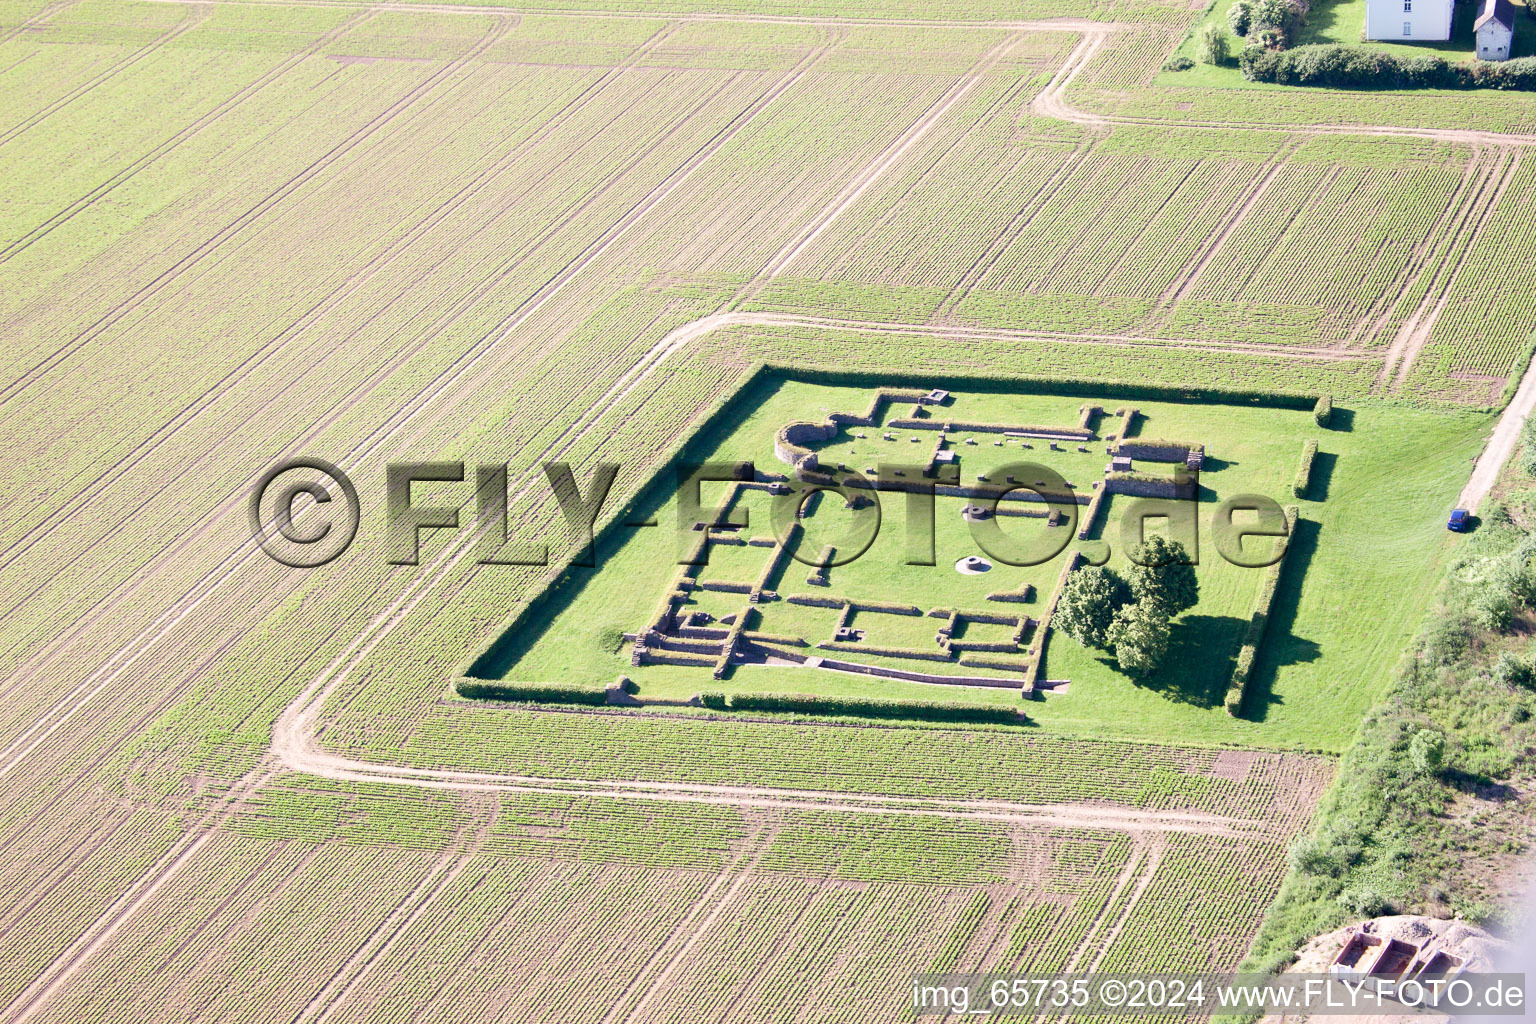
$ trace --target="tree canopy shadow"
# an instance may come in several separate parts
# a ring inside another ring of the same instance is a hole
[[[1297,636],[1293,632],[1303,581],[1318,544],[1319,524],[1299,518],[1291,535],[1289,549],[1276,590],[1264,635],[1260,643],[1247,694],[1239,716],[1252,721],[1264,721],[1271,705],[1281,703],[1281,698],[1273,690],[1280,667],[1314,661],[1321,655],[1321,647],[1314,640]]]
[[[1168,649],[1161,666],[1147,676],[1126,675],[1136,687],[1157,693],[1170,701],[1202,708],[1212,708],[1222,704],[1235,664],[1237,651],[1247,620],[1235,616],[1185,615],[1172,621]],[[1122,672],[1112,656],[1098,659],[1111,670]]]
[[[1322,502],[1327,499],[1338,458],[1337,454],[1319,451],[1314,456],[1307,488],[1304,497],[1309,500]]]

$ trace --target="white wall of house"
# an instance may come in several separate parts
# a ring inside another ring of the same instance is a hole
[[[1383,41],[1444,41],[1450,39],[1453,0],[1367,0],[1365,31],[1367,39]]]
[[[1496,20],[1491,20],[1476,31],[1476,52],[1479,59],[1492,61],[1509,59],[1512,40],[1512,31]]]

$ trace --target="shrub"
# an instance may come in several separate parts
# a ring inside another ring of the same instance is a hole
[[[1258,0],[1253,6],[1251,15],[1252,19],[1260,28],[1271,27],[1287,32],[1302,19],[1302,8],[1293,0]]]
[[[1416,774],[1423,776],[1433,776],[1439,773],[1443,763],[1445,744],[1445,736],[1436,730],[1422,729],[1413,734],[1409,747],[1409,759]]]
[[[1186,71],[1194,67],[1194,61],[1187,57],[1182,55],[1175,55],[1167,60],[1163,66],[1163,70],[1175,72]]]
[[[700,704],[707,708],[715,710],[728,710],[727,698],[724,693],[716,691],[706,691],[699,695]]]
[[[1536,675],[1530,662],[1505,650],[1491,669],[1491,676],[1493,681],[1502,685],[1529,689],[1536,685]]]
[[[1527,476],[1536,477],[1536,420],[1528,420],[1523,424],[1520,435],[1520,439],[1522,446],[1520,458],[1520,467]]]
[[[1471,625],[1464,614],[1450,614],[1434,620],[1426,631],[1423,646],[1424,659],[1433,667],[1450,666],[1461,660],[1471,648],[1473,637]]]
[[[1294,496],[1298,498],[1304,498],[1309,487],[1313,462],[1317,452],[1318,442],[1314,439],[1308,439],[1304,444],[1300,464],[1293,485]]]
[[[1380,916],[1389,913],[1393,908],[1389,899],[1373,886],[1362,885],[1345,889],[1338,897],[1338,901],[1349,913],[1358,918],[1368,918]]]
[[[1314,419],[1318,426],[1325,428],[1329,426],[1332,413],[1331,395],[1322,395],[1318,399],[1313,411]]]
[[[1239,38],[1247,37],[1252,20],[1252,12],[1251,5],[1244,0],[1240,0],[1227,10],[1227,22],[1233,34]]]
[[[1238,60],[1244,75],[1249,80],[1283,84],[1348,89],[1396,89],[1411,88],[1536,90],[1536,58],[1522,58],[1501,62],[1450,63],[1435,55],[1400,57],[1385,52],[1336,44],[1305,45],[1281,53],[1256,44],[1245,47]],[[1263,23],[1263,4],[1255,15]]]
[[[1195,46],[1198,59],[1205,64],[1220,65],[1226,63],[1230,56],[1230,44],[1228,34],[1221,26],[1213,23],[1207,23],[1200,28],[1196,34]]]

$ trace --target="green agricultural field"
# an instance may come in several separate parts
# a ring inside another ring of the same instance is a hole
[[[702,586],[760,583],[779,598],[750,603],[747,594],[695,588],[676,606],[679,618],[703,612],[712,620],[744,616],[747,630],[800,641],[807,654],[933,675],[990,675],[998,686],[927,683],[741,659],[723,680],[712,678],[709,665],[631,664],[631,649],[682,572],[678,563],[700,538],[677,505],[676,472],[658,477],[623,519],[654,519],[656,528],[615,527],[601,537],[597,569],[570,568],[470,669],[471,675],[514,682],[603,685],[627,675],[640,701],[684,702],[702,691],[799,693],[1014,704],[1043,729],[1073,735],[1341,749],[1384,685],[1390,656],[1417,622],[1447,545],[1439,515],[1451,505],[1480,441],[1485,417],[1364,402],[1336,411],[1338,428],[1318,428],[1309,409],[1261,408],[1194,399],[1180,402],[1007,392],[1002,384],[989,391],[957,390],[933,418],[988,423],[1074,426],[1084,405],[1107,407],[1095,421],[1101,434],[1115,434],[1123,407],[1138,410],[1131,436],[1192,440],[1207,445],[1197,505],[1200,601],[1176,620],[1167,665],[1146,679],[1133,679],[1108,659],[1059,634],[1050,637],[1040,678],[1071,683],[1035,702],[1018,699],[1028,642],[1018,645],[1018,670],[967,670],[963,662],[909,660],[860,647],[942,651],[934,637],[945,618],[856,609],[845,621],[837,608],[796,605],[797,595],[845,601],[1039,616],[1068,557],[1079,550],[1125,567],[1125,514],[1139,499],[1112,494],[1089,539],[1077,541],[1075,526],[1048,527],[1043,518],[999,518],[1005,532],[1029,550],[1061,552],[1025,568],[990,560],[991,570],[973,575],[956,571],[958,560],[988,554],[960,513],[971,499],[935,497],[934,565],[907,565],[907,496],[881,493],[877,536],[830,490],[791,541],[794,559],[771,547],[711,542],[707,564],[690,573]],[[1221,706],[1263,569],[1234,566],[1217,553],[1210,520],[1222,500],[1252,493],[1289,505],[1301,447],[1314,439],[1320,451],[1306,492],[1251,701],[1238,721]],[[783,424],[866,409],[872,390],[771,377],[736,398],[721,439],[693,438],[687,458],[701,462],[752,462],[759,474],[785,474],[772,442]],[[1045,466],[1086,494],[1107,465],[1103,439],[1082,445],[958,430],[949,435],[963,481],[970,483],[1018,460]],[[926,460],[938,433],[888,425],[905,410],[892,402],[872,427],[842,425],[834,437],[812,445],[824,465],[860,470]],[[704,514],[747,524],[722,536],[782,541],[791,532],[795,499],[717,482],[699,487]],[[863,555],[827,571],[825,584],[809,582],[823,547],[865,544]],[[1008,641],[1013,629],[977,623],[971,639]],[[828,643],[840,621],[864,634],[857,642]],[[989,601],[988,594],[1033,588],[1027,603]],[[1167,518],[1153,518],[1150,529],[1170,533]]]

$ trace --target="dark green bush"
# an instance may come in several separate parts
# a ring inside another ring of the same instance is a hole
[[[1318,442],[1314,439],[1308,439],[1304,444],[1301,459],[1297,473],[1293,483],[1293,493],[1296,498],[1305,498],[1310,483],[1312,466],[1318,449]]]
[[[606,704],[607,687],[586,687],[573,685],[500,683],[462,678],[454,682],[454,688],[458,695],[467,699],[483,700],[594,705]]]
[[[1247,35],[1252,21],[1252,11],[1249,3],[1240,0],[1229,8],[1226,15],[1228,24],[1234,35],[1241,39]]]
[[[1410,88],[1536,90],[1536,58],[1523,58],[1502,62],[1451,63],[1438,56],[1399,57],[1385,52],[1355,46],[1320,44],[1279,51],[1256,46],[1245,47],[1238,62],[1246,79],[1279,84],[1346,89],[1406,89]]]
[[[1331,395],[1322,395],[1318,399],[1313,411],[1315,422],[1321,427],[1328,428],[1331,418],[1332,412]]]
[[[739,711],[766,711],[821,715],[911,719],[958,722],[988,722],[1015,723],[1023,719],[1021,713],[1009,706],[970,705],[954,702],[887,700],[847,697],[826,697],[798,694],[761,693],[731,695],[728,708]]]

